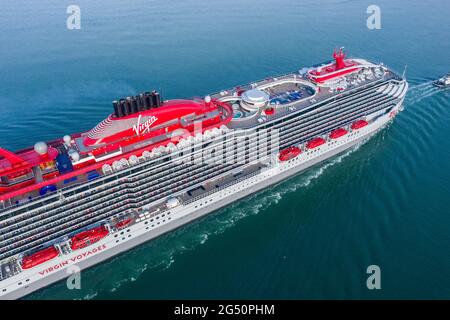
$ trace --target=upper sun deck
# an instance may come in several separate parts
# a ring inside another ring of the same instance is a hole
[[[322,70],[333,64],[329,62],[318,66],[303,69],[299,71],[261,80],[256,82],[239,86],[213,94],[213,98],[229,104],[233,109],[233,118],[228,125],[231,129],[244,129],[256,127],[274,119],[282,117],[338,97],[351,91],[359,90],[376,82],[382,82],[392,79],[402,80],[397,75],[382,65],[378,65],[362,59],[351,59],[351,62],[344,61],[344,65],[357,65],[352,71],[343,73],[323,81],[319,81],[311,75],[318,70]]]

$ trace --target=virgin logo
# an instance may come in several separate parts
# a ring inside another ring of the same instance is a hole
[[[146,133],[150,130],[151,126],[159,119],[155,116],[152,116],[144,122],[142,124],[141,121],[142,116],[140,114],[138,118],[137,124],[133,126],[133,131],[138,135]]]

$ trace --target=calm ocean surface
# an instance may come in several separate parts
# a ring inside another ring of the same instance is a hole
[[[0,5],[0,146],[11,149],[26,147],[36,142],[90,129],[112,111],[111,100],[153,88],[160,88],[165,99],[196,96],[265,77],[294,70],[329,59],[333,48],[344,45],[349,55],[381,61],[401,73],[407,63],[407,76],[411,86],[403,112],[384,130],[363,145],[285,182],[219,211],[201,220],[128,252],[82,273],[82,290],[68,291],[64,281],[31,295],[28,299],[229,298],[446,298],[450,298],[450,90],[436,90],[430,81],[450,71],[449,0],[412,1],[290,0],[221,0],[131,1],[43,0],[39,1],[3,0]],[[366,9],[372,3],[381,7],[382,29],[370,31],[366,26]],[[366,286],[366,267],[374,264],[381,267],[381,290],[369,291]],[[81,7],[81,30],[66,29],[66,7],[75,3]]]

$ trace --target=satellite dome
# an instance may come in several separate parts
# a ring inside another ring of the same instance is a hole
[[[207,97],[206,95],[204,99],[205,103],[210,103],[211,102],[211,98],[208,94]]]
[[[258,110],[260,108],[266,105],[268,102],[270,98],[269,94],[261,90],[257,89],[252,89],[247,91],[246,91],[242,94],[241,99],[242,97],[242,104],[241,102],[242,107],[250,111]]]
[[[47,154],[48,150],[48,147],[46,143],[41,141],[39,142],[37,142],[34,146],[34,150],[40,155],[42,155]]]
[[[71,142],[71,137],[69,135],[65,135],[63,138],[64,143],[69,146],[70,146]]]

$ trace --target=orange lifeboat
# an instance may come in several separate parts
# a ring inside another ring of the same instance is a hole
[[[82,248],[99,241],[100,240],[108,235],[108,231],[104,226],[100,226],[92,229],[81,232],[77,234],[71,238],[71,248],[72,250],[76,250]]]
[[[306,144],[306,148],[311,149],[313,149],[327,142],[326,141],[326,140],[320,137],[318,137],[311,140]]]
[[[24,269],[28,269],[43,263],[52,259],[58,256],[59,254],[57,250],[54,246],[50,247],[42,250],[25,257],[22,260],[22,268]]]
[[[131,222],[134,220],[131,218],[126,218],[116,223],[115,226],[118,229],[122,229],[126,227],[131,224]]]
[[[351,129],[356,130],[368,125],[368,122],[364,120],[357,120],[359,121],[355,121],[351,126]]]
[[[347,134],[348,132],[348,131],[342,128],[339,128],[334,130],[330,133],[329,137],[332,139],[336,139]]]
[[[297,147],[293,146],[292,146],[280,151],[279,156],[279,160],[282,161],[287,161],[292,159],[296,157],[301,153],[301,149]]]

